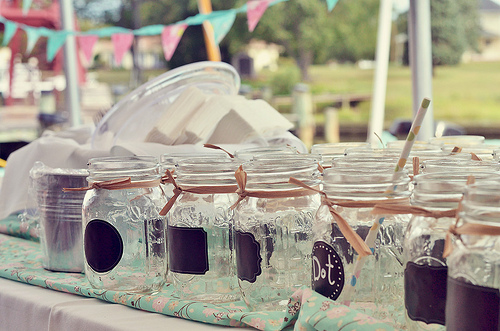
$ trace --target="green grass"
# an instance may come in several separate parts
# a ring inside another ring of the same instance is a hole
[[[437,67],[434,72],[432,102],[435,120],[444,120],[463,125],[500,125],[500,62],[486,62],[484,63],[467,63],[452,67]],[[310,68],[311,81],[307,82],[313,94],[332,93],[351,93],[372,94],[373,80],[374,69],[364,70],[352,65],[315,65]],[[412,98],[411,71],[409,67],[390,65],[388,74],[385,113],[385,123],[388,127],[392,121],[398,118],[412,119]],[[291,61],[284,61],[278,72],[263,72],[255,79],[251,81],[246,80],[242,82],[258,89],[264,86],[270,86],[275,90],[290,90],[297,81],[297,69],[292,67]],[[352,110],[342,110],[339,114],[341,122],[355,122],[359,123],[368,122],[370,115],[370,102],[364,102]],[[98,80],[112,84],[128,84],[130,74],[126,71],[98,71]],[[322,110],[325,105],[317,105],[316,118],[320,123],[323,119]],[[144,77],[149,78],[159,75],[164,71],[144,72]]]

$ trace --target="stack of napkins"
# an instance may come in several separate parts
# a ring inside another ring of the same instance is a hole
[[[207,143],[214,144],[235,144],[244,143],[259,138],[272,136],[290,130],[294,125],[264,100],[250,100],[238,95],[220,95],[206,94],[195,87],[189,87],[184,90],[168,108],[155,126],[148,134],[145,141],[170,145]]]

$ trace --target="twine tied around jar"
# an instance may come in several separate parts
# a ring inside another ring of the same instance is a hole
[[[468,223],[458,226],[459,218],[459,213],[462,208],[463,195],[459,202],[459,204],[456,212],[455,221],[450,227],[447,233],[445,238],[445,242],[443,252],[443,259],[449,256],[453,250],[451,239],[451,236],[459,236],[463,234],[470,235],[500,235],[500,229],[492,226],[481,224],[472,224]],[[467,181],[467,185],[475,184],[475,178],[473,175],[469,175]]]
[[[247,173],[243,169],[241,165],[235,172],[235,178],[239,188],[235,191],[239,196],[237,201],[230,207],[233,209],[243,200],[248,197],[265,198],[280,198],[301,197],[316,194],[310,190],[304,189],[283,190],[277,191],[265,191],[261,190],[251,191],[246,190],[247,178]]]
[[[159,178],[154,180],[144,181],[132,181],[130,177],[125,177],[109,180],[92,182],[89,186],[85,187],[75,188],[63,188],[63,192],[80,191],[85,191],[93,189],[121,190],[124,189],[145,188],[149,188],[159,186],[161,181]]]
[[[180,187],[176,182],[171,172],[167,168],[165,179],[167,180],[166,183],[170,183],[174,186],[173,195],[159,213],[161,216],[165,216],[172,207],[175,202],[180,195],[180,194],[184,192],[196,194],[224,194],[235,193],[237,186],[235,185],[209,186]]]
[[[440,210],[431,210],[424,208],[407,204],[392,204],[386,203],[384,204],[376,204],[371,212],[373,214],[379,215],[382,214],[388,215],[405,214],[409,214],[416,215],[433,218],[455,217],[458,209]]]
[[[235,158],[235,156],[226,150],[219,146],[212,144],[205,143],[203,146],[207,148],[220,150],[224,152],[231,158]]]
[[[355,201],[336,201],[332,200],[327,197],[326,193],[318,189],[311,187],[299,180],[290,176],[289,183],[302,187],[307,190],[309,190],[318,193],[322,196],[321,203],[327,206],[330,213],[337,224],[341,232],[352,247],[353,247],[360,257],[365,256],[371,255],[373,253],[365,242],[351,227],[348,223],[333,207],[333,205],[339,205],[347,207],[351,207],[355,208],[360,206],[361,202]]]

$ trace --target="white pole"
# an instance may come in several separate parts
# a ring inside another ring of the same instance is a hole
[[[430,0],[410,0],[410,4],[408,16],[409,46],[409,57],[412,73],[413,115],[416,114],[423,99],[428,98],[432,100],[432,42],[431,35]],[[431,102],[421,128],[417,137],[417,140],[425,141],[434,136],[434,127],[433,102]]]
[[[373,146],[377,146],[379,141],[375,133],[381,137],[383,131],[385,112],[385,104],[389,56],[391,35],[392,17],[392,12],[393,0],[381,0],[380,3],[377,38],[377,44],[375,60],[376,64],[373,85],[373,91],[370,120],[367,135],[367,140]]]
[[[64,69],[66,81],[66,87],[65,94],[66,100],[65,105],[70,114],[71,126],[79,126],[82,122],[81,117],[79,96],[78,89],[78,83],[77,60],[75,36],[71,34],[67,36],[67,38],[64,47]],[[73,5],[71,0],[61,0],[60,5],[61,16],[63,29],[67,31],[74,31],[74,14]]]

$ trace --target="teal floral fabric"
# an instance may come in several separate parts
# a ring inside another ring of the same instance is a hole
[[[42,253],[39,244],[36,240],[36,233],[30,231],[21,225],[16,216],[0,221],[0,277],[38,286],[49,289],[98,299],[112,303],[122,304],[134,308],[206,323],[230,326],[246,326],[261,330],[280,330],[284,329],[305,330],[341,330],[345,331],[364,330],[394,330],[391,326],[383,323],[357,311],[328,299],[306,287],[299,289],[289,300],[287,311],[283,312],[250,312],[243,301],[217,305],[192,301],[180,300],[175,294],[170,284],[165,285],[162,291],[153,295],[135,294],[106,290],[93,289],[87,281],[84,274],[46,271],[42,266]]]

